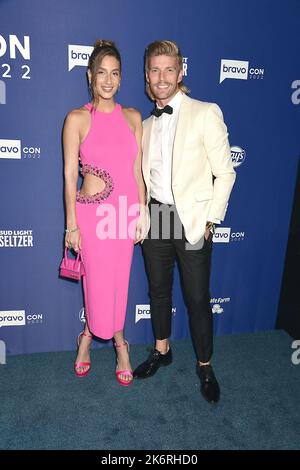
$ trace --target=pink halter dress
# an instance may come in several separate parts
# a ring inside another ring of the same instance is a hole
[[[91,196],[77,192],[76,203],[76,215],[81,234],[82,256],[86,274],[83,278],[86,317],[90,331],[96,336],[103,339],[111,339],[116,332],[123,330],[126,311],[130,270],[133,252],[135,230],[138,213],[138,189],[134,174],[134,163],[138,149],[135,137],[124,117],[120,104],[116,104],[114,110],[110,113],[98,112],[90,103],[84,106],[91,112],[91,127],[80,147],[81,173],[83,176],[90,173],[102,179],[106,185],[103,190]]]

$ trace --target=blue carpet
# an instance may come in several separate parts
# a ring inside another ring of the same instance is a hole
[[[215,338],[214,369],[221,386],[221,399],[218,405],[209,405],[200,395],[200,384],[195,372],[195,359],[190,341],[178,341],[173,343],[173,364],[158,371],[154,377],[141,381],[136,380],[129,388],[122,387],[116,382],[114,374],[115,358],[112,348],[105,348],[92,351],[92,370],[90,376],[83,378],[76,378],[72,369],[75,352],[47,353],[8,357],[7,364],[0,366],[1,385],[0,390],[1,409],[0,424],[0,449],[63,449],[138,450],[265,449],[300,449],[300,366],[291,364],[292,340],[284,331],[272,331],[263,333],[230,335]],[[137,345],[131,348],[131,359],[134,367],[146,358],[148,353],[145,346]]]

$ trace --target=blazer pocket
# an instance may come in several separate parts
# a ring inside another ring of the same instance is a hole
[[[196,201],[200,201],[211,200],[213,196],[213,189],[203,189],[197,191],[195,197]]]

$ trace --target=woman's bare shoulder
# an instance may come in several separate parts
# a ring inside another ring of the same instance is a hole
[[[137,109],[130,107],[122,107],[122,110],[128,121],[132,123],[134,126],[135,127],[139,125],[141,123],[142,119],[141,114]]]
[[[79,125],[83,124],[89,120],[90,114],[89,110],[84,107],[80,107],[82,108],[77,108],[72,110],[67,114],[65,122],[68,124],[73,125]]]
[[[137,119],[141,117],[141,113],[135,108],[131,107],[123,107],[122,105],[122,108],[123,112],[124,112],[130,116],[134,119]]]
[[[81,108],[76,108],[72,110],[67,114],[67,118],[69,118],[73,120],[80,119],[84,118],[90,114],[89,110],[88,109],[84,107],[79,107]]]

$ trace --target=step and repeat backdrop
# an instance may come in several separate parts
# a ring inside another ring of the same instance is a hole
[[[146,45],[155,39],[174,39],[180,44],[184,58],[184,78],[193,98],[216,103],[222,108],[229,133],[232,159],[237,173],[237,178],[224,223],[219,227],[214,237],[211,300],[216,335],[274,329],[275,323],[299,156],[300,94],[300,75],[298,43],[300,4],[298,0],[277,1],[271,0],[185,0],[109,0],[0,0],[0,170],[1,174],[0,249],[1,264],[0,289],[0,342],[7,354],[17,354],[74,349],[76,336],[83,328],[85,319],[82,285],[59,277],[58,270],[63,253],[64,230],[62,128],[67,112],[89,101],[85,66],[96,38],[112,39],[118,44],[123,60],[122,86],[117,99],[121,104],[139,109],[145,119],[153,107],[144,90],[143,54]],[[125,331],[127,339],[132,343],[150,343],[153,339],[151,325],[147,282],[140,245],[135,246],[130,283]],[[179,277],[176,270],[174,282],[173,321],[172,339],[189,338],[186,310],[181,292]],[[99,342],[95,347],[102,347],[108,344]],[[105,294],[99,284],[99,296]]]

